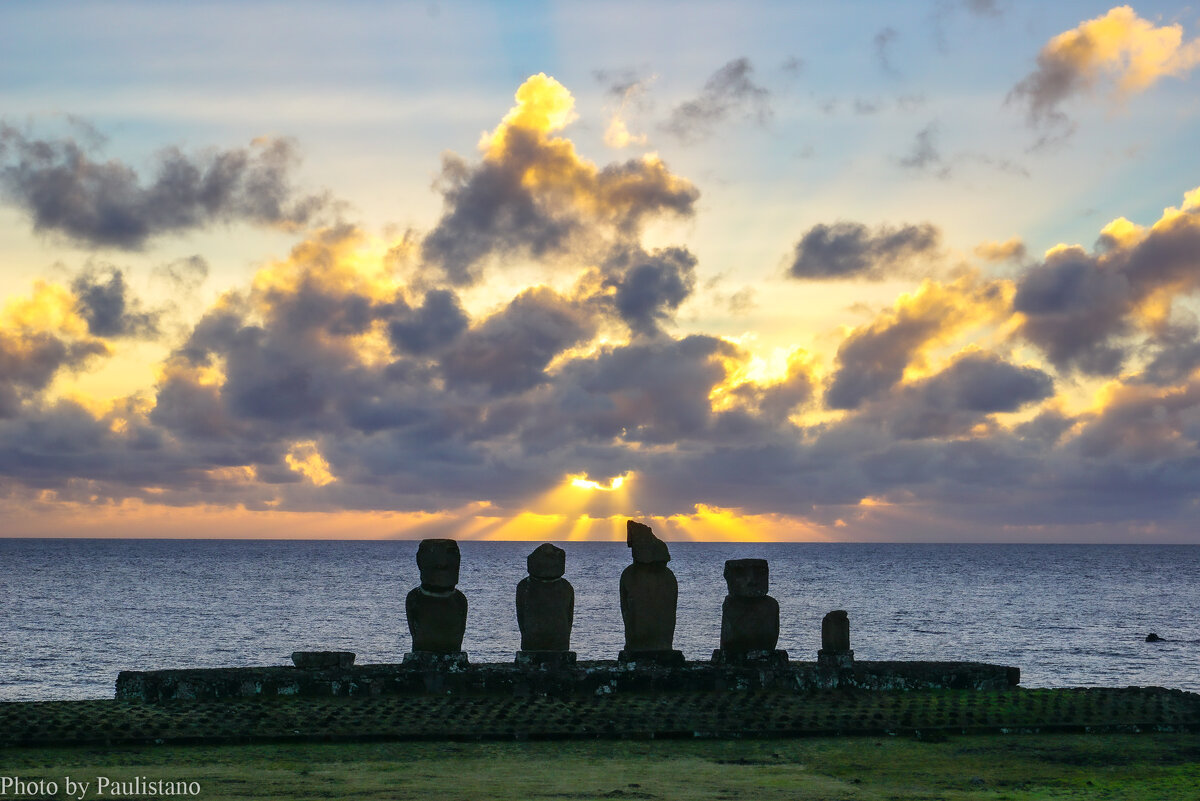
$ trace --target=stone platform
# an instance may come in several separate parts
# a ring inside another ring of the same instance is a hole
[[[905,690],[961,689],[966,690],[1001,690],[1018,686],[1020,675],[1019,668],[972,662],[911,662],[856,661],[851,668],[832,668],[811,662],[771,662],[760,665],[686,662],[681,666],[623,665],[614,660],[536,667],[504,663],[459,664],[438,668],[417,664],[371,664],[332,668],[260,667],[140,671],[121,671],[116,682],[116,700],[158,703],[179,700],[215,700],[254,697],[314,697],[418,695],[594,697],[618,694],[763,690],[797,692],[827,689]]]

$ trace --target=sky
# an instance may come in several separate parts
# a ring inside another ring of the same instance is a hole
[[[143,537],[621,539],[627,517],[647,521],[666,539],[761,541],[1199,542],[1200,460],[1200,10],[1184,4],[943,0],[923,2],[623,2],[47,3],[0,4],[0,536]]]

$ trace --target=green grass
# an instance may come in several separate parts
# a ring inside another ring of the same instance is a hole
[[[97,777],[199,781],[205,799],[402,799],[482,801],[489,799],[669,799],[681,801],[752,799],[873,799],[895,801],[926,799],[1129,799],[1195,801],[1200,795],[1200,734],[1092,735],[997,735],[955,736],[930,742],[907,738],[865,737],[704,741],[688,740],[579,740],[559,742],[426,742],[79,748],[11,748],[0,751],[0,774],[62,781],[65,775],[94,782]]]

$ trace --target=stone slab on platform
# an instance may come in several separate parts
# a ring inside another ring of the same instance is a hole
[[[563,667],[532,670],[510,663],[480,663],[453,670],[416,664],[381,664],[310,670],[284,666],[120,672],[116,684],[116,699],[157,703],[178,700],[214,700],[263,696],[331,697],[441,694],[450,695],[587,697],[627,693],[706,692],[733,690],[776,690],[792,692],[839,688],[904,690],[927,689],[1005,689],[1019,684],[1018,668],[969,662],[856,662],[852,671],[830,671],[808,661],[773,665],[726,665],[691,661],[675,667],[641,663],[636,668],[610,660],[582,661]]]

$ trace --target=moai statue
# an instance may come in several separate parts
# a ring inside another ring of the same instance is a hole
[[[516,593],[516,606],[518,625],[521,632],[521,649],[516,656],[517,663],[523,666],[542,666],[574,664],[576,656],[570,649],[570,639],[573,620],[574,592],[572,585],[563,577],[565,570],[565,551],[549,543],[544,543],[534,550],[527,559],[528,576],[518,583]]]
[[[766,559],[741,559],[725,561],[724,575],[729,593],[723,601],[720,649],[714,653],[714,662],[746,662],[787,661],[786,651],[775,651],[779,634],[779,606],[777,601],[767,594],[769,569]]]
[[[620,603],[625,629],[625,648],[620,652],[619,659],[622,663],[643,663],[675,665],[684,663],[682,653],[672,649],[678,594],[677,578],[666,565],[670,558],[667,545],[654,535],[650,527],[631,520],[627,524],[627,545],[631,548],[633,563],[623,571],[620,581]]]
[[[465,630],[468,604],[465,595],[455,588],[459,576],[460,554],[457,542],[451,539],[427,539],[420,542],[416,558],[422,583],[408,594],[406,600],[406,613],[412,640],[412,652],[405,657],[405,663],[466,663],[466,656],[462,651],[462,642]]]
[[[853,652],[850,648],[850,640],[848,616],[845,610],[837,610],[829,613],[822,619],[822,647],[818,653],[818,662],[820,666],[839,668],[853,668]]]

